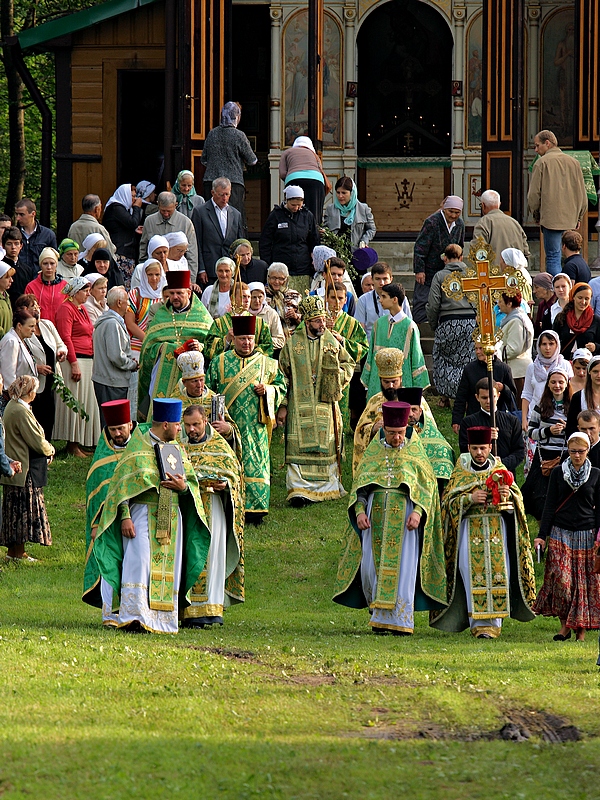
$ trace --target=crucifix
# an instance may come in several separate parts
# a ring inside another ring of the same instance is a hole
[[[525,287],[525,278],[518,268],[506,266],[503,272],[500,266],[495,264],[495,254],[489,244],[480,236],[471,243],[471,249],[467,260],[470,265],[464,278],[457,272],[452,273],[446,277],[442,284],[442,288],[446,295],[452,299],[459,300],[466,298],[476,312],[477,326],[473,334],[474,340],[480,343],[486,356],[490,405],[490,426],[495,429],[495,413],[493,369],[493,357],[496,343],[502,338],[502,331],[495,326],[494,304],[502,294],[513,297]],[[493,454],[497,455],[497,442],[492,440]]]

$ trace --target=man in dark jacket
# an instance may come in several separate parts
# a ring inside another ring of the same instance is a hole
[[[193,209],[191,221],[194,227],[198,244],[198,270],[196,282],[203,287],[210,283],[214,283],[216,279],[215,265],[217,260],[223,257],[229,256],[229,249],[234,240],[244,237],[242,218],[240,212],[229,203],[231,192],[231,182],[226,178],[221,177],[214,180],[212,186],[212,197],[204,204]]]
[[[21,260],[21,253],[23,245],[23,237],[21,232],[17,226],[11,226],[3,232],[2,239],[2,245],[6,254],[3,260],[6,263],[14,270],[13,281],[8,291],[13,309],[16,301],[20,295],[24,293],[25,288],[30,281],[33,281],[39,271],[39,267],[34,269],[30,267]]]
[[[479,405],[475,397],[476,385],[480,379],[487,377],[487,370],[486,357],[480,342],[475,342],[475,360],[468,363],[464,368],[457,392],[452,412],[452,425],[454,432],[458,434],[461,422],[464,416],[479,412]],[[516,389],[511,371],[509,366],[494,356],[493,361],[493,377],[499,392],[498,409],[503,410],[512,409],[515,405]]]
[[[20,257],[22,262],[39,272],[39,257],[43,249],[48,246],[57,250],[57,242],[55,234],[52,230],[39,224],[36,219],[37,208],[34,202],[28,198],[23,198],[15,205],[15,214],[17,225],[23,236],[23,246]]]
[[[465,227],[461,215],[463,207],[463,200],[456,196],[447,196],[444,201],[440,210],[426,218],[415,242],[413,268],[415,275],[415,283],[413,299],[413,320],[417,323],[427,322],[426,307],[433,276],[444,267],[444,262],[440,259],[447,246],[452,243],[464,246]]]
[[[311,256],[314,248],[320,242],[315,217],[304,205],[304,193],[301,187],[290,185],[284,189],[284,202],[274,208],[267,219],[259,240],[260,257],[269,264],[276,262],[286,263],[291,278],[306,278],[302,289],[295,280],[293,287],[301,291],[310,287],[310,279],[315,274]]]
[[[497,440],[497,455],[508,470],[515,474],[518,466],[523,460],[525,455],[524,443],[520,421],[512,414],[501,411],[496,411],[495,420],[496,426],[492,430],[492,440]],[[479,411],[464,418],[460,424],[459,441],[460,453],[468,452],[468,429],[474,427],[490,427],[490,395],[486,377],[477,382],[475,397],[480,407]],[[496,405],[498,401],[498,392],[495,387],[493,391]]]

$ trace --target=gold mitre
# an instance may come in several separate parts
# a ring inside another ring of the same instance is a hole
[[[325,307],[322,298],[316,295],[308,295],[303,298],[299,305],[299,310],[304,321],[310,320],[318,317],[325,316]]]
[[[375,355],[375,361],[377,366],[380,379],[393,379],[402,377],[402,369],[404,358],[403,352],[397,348],[388,347],[378,350]]]
[[[182,379],[186,380],[205,376],[204,363],[204,358],[201,352],[195,351],[187,351],[178,356],[177,360],[177,364],[182,373]]]

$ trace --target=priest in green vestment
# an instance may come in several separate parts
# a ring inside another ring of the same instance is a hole
[[[86,560],[84,570],[84,589],[82,599],[89,604],[102,609],[103,624],[107,626],[117,626],[117,617],[112,610],[112,588],[101,576],[92,547],[109,484],[119,459],[130,439],[136,423],[131,421],[131,410],[129,400],[119,399],[101,404],[106,424],[96,448],[86,481]],[[146,431],[150,425],[144,424],[141,429]]]
[[[357,367],[368,350],[369,342],[363,327],[356,319],[343,310],[343,306],[347,298],[347,290],[342,281],[328,283],[326,293],[327,306],[326,323],[327,328],[355,362]],[[346,384],[339,405],[343,417],[344,433],[351,434],[350,422],[349,401],[350,384]]]
[[[403,351],[403,360],[402,385],[406,387],[419,386],[426,389],[429,385],[429,377],[420,343],[419,327],[402,311],[405,294],[401,286],[392,282],[381,289],[380,302],[383,309],[389,312],[389,316],[383,316],[378,319],[373,327],[368,354],[361,378],[363,384],[367,389],[367,400],[380,391],[379,376],[374,355],[382,348],[395,347]]]
[[[251,290],[246,283],[237,283],[231,291],[232,304],[235,308],[214,320],[207,335],[204,350],[206,357],[210,360],[223,352],[232,348],[233,342],[232,317],[250,315]],[[269,325],[258,316],[255,331],[255,347],[267,356],[272,357],[274,352],[273,342]]]
[[[152,424],[148,431],[142,432],[139,427],[132,433],[130,441],[119,459],[109,485],[92,550],[101,576],[111,586],[117,627],[130,631],[147,631],[159,633],[177,633],[180,613],[190,603],[189,594],[204,569],[210,543],[210,535],[195,473],[185,451],[174,441],[181,430],[182,401],[168,398],[154,400]]]
[[[212,323],[212,319],[203,304],[192,292],[189,270],[166,272],[168,301],[159,307],[150,323],[141,347],[138,396],[138,419],[144,422],[148,414],[150,399],[157,396],[169,398],[180,376],[176,361],[177,356],[184,350],[194,349],[200,350]]]
[[[469,627],[476,638],[490,639],[500,637],[503,619],[509,616],[523,622],[531,621],[535,616],[531,608],[536,596],[534,571],[529,533],[521,494],[511,474],[491,452],[491,428],[473,427],[468,429],[469,451],[460,456],[442,499],[442,520],[444,535],[448,593],[448,605],[446,609],[431,614],[431,626],[446,631],[461,631]]]
[[[407,427],[410,410],[409,403],[394,401],[383,403],[383,427],[367,448],[359,464],[353,484],[348,511],[350,527],[338,570],[334,602],[354,608],[369,607],[371,613],[370,626],[375,634],[411,635],[414,630],[414,611],[445,608],[447,593],[439,499],[432,469],[419,437]]]
[[[325,309],[322,298],[318,296],[306,296],[299,305],[303,319],[292,337],[287,340],[280,354],[279,365],[289,383],[288,393],[277,414],[278,425],[286,428],[285,438],[286,482],[288,493],[287,499],[294,505],[340,498],[346,494],[341,481],[340,464],[343,440],[343,426],[339,406],[344,390],[351,380],[355,362],[327,328]]]
[[[190,593],[191,605],[184,610],[183,627],[208,628],[214,625],[223,626],[223,609],[244,601],[244,554],[243,543],[245,488],[242,468],[234,453],[223,437],[216,431],[208,421],[203,405],[188,405],[184,411],[182,420],[185,431],[183,439],[186,450],[197,476],[205,511],[211,534],[211,543],[205,569]]]
[[[239,429],[243,445],[243,464],[246,487],[246,521],[259,525],[269,510],[270,496],[270,442],[277,409],[285,396],[286,382],[277,362],[256,349],[254,333],[256,316],[233,316],[234,348],[222,353],[210,362],[205,381],[213,391],[224,395],[226,408]]]

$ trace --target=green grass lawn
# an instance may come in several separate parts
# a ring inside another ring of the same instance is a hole
[[[246,603],[226,611],[225,627],[217,631],[183,631],[177,636],[133,635],[101,628],[100,612],[80,602],[84,541],[84,481],[87,462],[59,456],[53,465],[46,495],[54,538],[53,548],[29,548],[41,563],[3,567],[0,577],[0,668],[4,683],[0,710],[0,797],[75,800],[128,800],[132,798],[394,798],[571,798],[599,798],[600,724],[596,634],[583,643],[551,641],[559,623],[542,618],[526,625],[507,620],[500,640],[476,641],[468,634],[443,634],[428,628],[425,614],[419,614],[413,638],[376,637],[367,630],[368,614],[331,603],[332,586],[345,526],[344,500],[299,510],[284,507],[285,473],[279,432],[274,435],[272,511],[266,526],[246,529]],[[557,718],[581,731],[581,741],[550,745],[542,734],[561,726]],[[530,728],[532,738],[520,743],[492,738],[507,722]],[[449,415],[436,413],[448,437]]]

